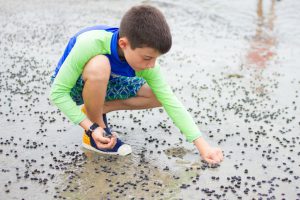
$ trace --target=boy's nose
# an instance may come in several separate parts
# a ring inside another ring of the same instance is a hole
[[[147,68],[154,68],[155,66],[156,59],[154,60],[153,61],[149,63]]]

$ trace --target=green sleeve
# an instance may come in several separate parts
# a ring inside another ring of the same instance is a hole
[[[111,34],[107,35],[103,31],[100,34],[98,30],[96,31],[90,31],[81,35],[77,37],[77,41],[61,67],[53,83],[50,94],[50,99],[59,109],[63,113],[67,116],[69,120],[76,124],[78,124],[87,117],[83,114],[80,109],[72,99],[70,95],[70,91],[74,86],[77,80],[82,73],[85,65],[91,58],[97,55],[102,54],[110,53],[110,43],[102,41],[110,41],[110,38],[99,39],[99,35],[103,35],[106,37],[111,37]]]
[[[181,131],[185,136],[190,143],[202,135],[198,128],[191,116],[185,108],[172,91],[170,87],[166,82],[163,77],[158,66],[154,68],[140,71],[135,73],[138,76],[144,78],[154,93],[158,100],[162,105],[171,119],[172,119],[174,123]]]

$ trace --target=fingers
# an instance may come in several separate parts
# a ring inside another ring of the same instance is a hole
[[[211,153],[205,158],[205,161],[209,163],[210,164],[217,164],[224,160],[223,154],[221,150],[222,149],[217,148],[215,149],[213,149]]]
[[[110,149],[114,148],[114,145],[115,147],[117,141],[117,137],[113,134],[111,138],[104,137],[102,136],[96,139],[95,141],[98,148]],[[106,142],[103,142],[104,141]]]
[[[220,163],[223,159],[223,157],[222,153],[220,149],[216,149],[216,150],[213,155],[213,159],[215,162],[216,163]]]
[[[221,149],[219,149],[219,152],[218,150],[217,154],[219,157],[222,162],[224,158],[223,153]]]
[[[96,143],[99,142],[105,144],[109,143],[110,142],[110,138],[105,137],[103,136],[103,132],[104,130],[100,128],[97,128],[92,134],[92,136]]]
[[[107,144],[108,148],[112,149],[112,147],[113,149],[117,142],[117,137],[113,134],[111,138],[110,137],[110,142]]]
[[[97,141],[99,141],[101,143],[106,144],[110,143],[111,139],[112,138],[104,137],[103,135],[99,135],[101,136],[97,137]]]

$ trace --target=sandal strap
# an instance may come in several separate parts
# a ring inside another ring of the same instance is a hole
[[[105,133],[106,131],[106,135],[111,136],[112,134],[110,129],[108,125],[106,114],[103,114],[103,120],[106,127],[105,129],[104,127]]]

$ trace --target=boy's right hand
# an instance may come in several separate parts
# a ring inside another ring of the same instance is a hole
[[[114,148],[115,145],[117,141],[117,138],[115,134],[112,134],[112,137],[108,138],[109,137],[104,137],[104,129],[100,127],[99,127],[92,132],[92,136],[98,148],[106,149],[110,149]]]

